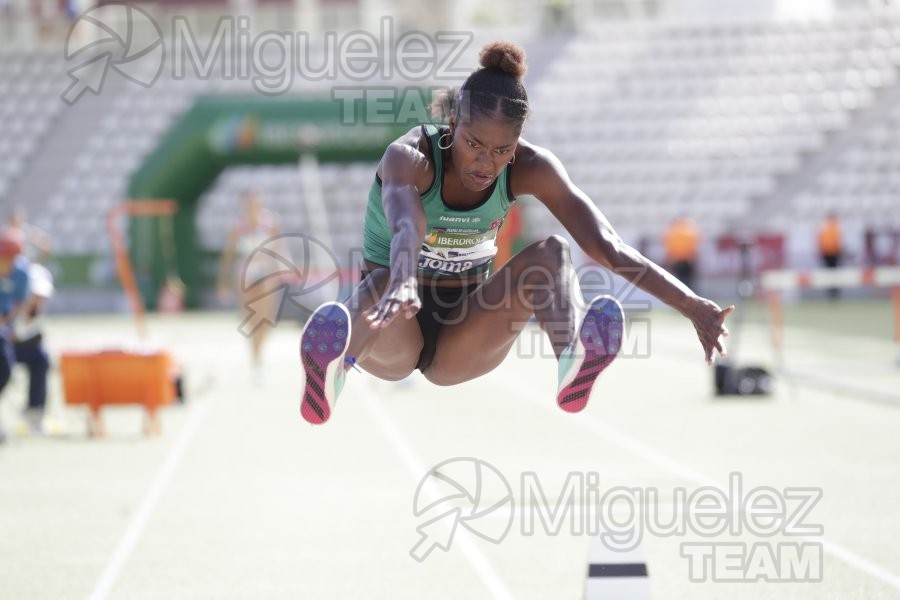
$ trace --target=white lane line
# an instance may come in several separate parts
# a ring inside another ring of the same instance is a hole
[[[88,600],[105,600],[108,596],[143,533],[148,521],[167,486],[171,477],[187,450],[193,436],[209,409],[210,401],[197,401],[192,411],[188,416],[175,443],[144,497],[137,511],[99,578]]]
[[[700,486],[708,486],[716,488],[727,494],[727,488],[717,484],[711,479],[667,456],[629,435],[604,424],[587,414],[573,415],[557,415],[563,417],[569,416],[567,421],[604,438],[615,445],[632,452],[668,472]],[[878,579],[895,589],[900,590],[900,577],[867,559],[836,543],[822,537],[808,538],[799,537],[806,541],[821,543],[824,550],[840,560]],[[516,385],[521,391],[523,397],[532,398],[534,394],[516,381]],[[545,403],[538,404],[536,400],[530,400],[543,410],[558,411],[560,410]]]
[[[400,456],[402,460],[417,482],[430,471],[423,464],[386,411],[378,398],[370,393],[365,393],[364,398],[366,407],[378,423]],[[460,548],[464,556],[477,573],[490,592],[493,598],[499,600],[514,600],[514,596],[483,554],[461,530],[463,528],[457,528],[456,534],[453,539],[453,544]],[[436,500],[439,496],[427,482],[423,489],[431,499]]]
[[[882,567],[855,553],[847,549],[840,545],[823,538],[815,538],[815,540],[822,544],[824,550],[828,552],[852,566],[882,581],[895,589],[900,590],[900,577],[888,571]]]

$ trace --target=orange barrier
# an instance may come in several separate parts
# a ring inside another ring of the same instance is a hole
[[[99,409],[104,406],[138,404],[147,410],[144,431],[148,435],[161,433],[157,408],[171,403],[177,398],[177,369],[174,360],[168,352],[160,350],[143,353],[117,350],[94,352],[62,352],[60,363],[66,405],[86,405],[90,410],[88,429],[91,436],[104,435],[104,429]]]
[[[100,351],[65,351],[61,353],[60,365],[66,405],[84,405],[89,408],[88,433],[93,436],[103,435],[105,431],[100,412],[101,407],[109,405],[138,404],[146,409],[144,432],[149,435],[161,433],[158,407],[172,403],[178,395],[179,375],[175,362],[170,354],[163,350],[140,352],[115,349]],[[117,221],[120,216],[170,216],[179,209],[174,200],[133,200],[120,203],[110,210],[107,217],[108,232],[115,257],[116,269],[132,310],[139,336],[146,338],[145,311],[126,246]]]

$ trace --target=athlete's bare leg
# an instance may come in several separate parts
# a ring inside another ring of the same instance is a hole
[[[454,385],[480,376],[494,369],[504,360],[515,341],[533,315],[549,338],[557,358],[574,339],[578,306],[582,301],[573,271],[568,243],[560,236],[551,236],[548,240],[529,245],[469,295],[465,303],[450,313],[439,334],[434,360],[424,373],[429,380],[439,385]]]
[[[356,358],[357,364],[370,373],[382,379],[394,381],[406,378],[415,368],[424,343],[418,321],[414,318],[407,319],[400,315],[386,327],[372,330],[364,316],[365,311],[375,304],[384,292],[389,280],[389,271],[385,267],[371,271],[367,276],[355,289],[345,304],[350,312],[352,320],[351,339],[346,355]]]
[[[278,306],[274,301],[276,295],[253,287],[252,292],[248,290],[241,290],[239,294],[243,319],[255,317],[261,317],[273,323],[277,321],[277,314]],[[256,328],[249,336],[252,366],[255,370],[261,368],[262,358],[262,349],[269,329],[266,325]]]

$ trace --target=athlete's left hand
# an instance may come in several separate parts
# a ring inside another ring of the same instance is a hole
[[[722,309],[716,303],[704,298],[698,298],[692,305],[686,315],[693,323],[703,348],[705,359],[708,365],[712,365],[714,361],[714,352],[716,351],[723,357],[727,356],[727,351],[722,339],[730,334],[724,323],[726,318],[736,309],[734,305]]]

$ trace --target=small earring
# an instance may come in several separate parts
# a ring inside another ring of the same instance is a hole
[[[443,150],[447,150],[451,148],[453,144],[454,140],[449,131],[440,137],[438,141],[438,145],[439,149]],[[450,141],[449,144],[443,145],[443,141],[446,137],[450,137]]]

